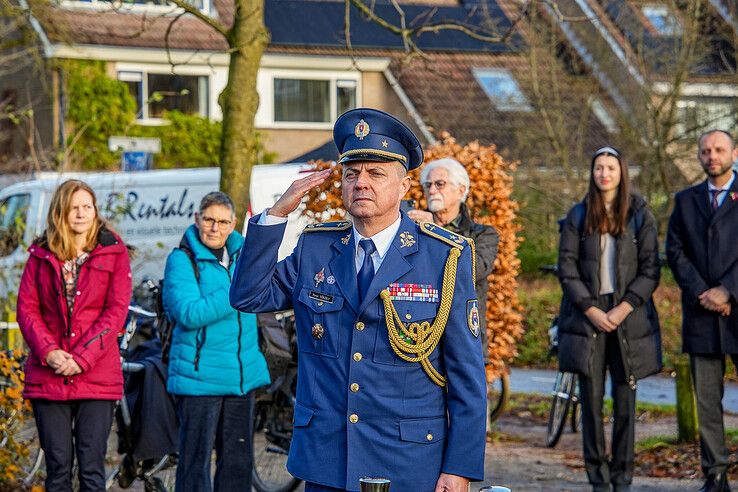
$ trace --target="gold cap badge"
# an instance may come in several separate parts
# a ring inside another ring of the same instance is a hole
[[[370,134],[370,128],[368,124],[362,119],[357,124],[355,128],[355,134],[361,141],[365,137]]]

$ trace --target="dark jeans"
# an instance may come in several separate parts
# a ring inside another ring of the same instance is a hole
[[[252,435],[254,400],[253,391],[244,396],[177,396],[176,406],[180,425],[179,436],[179,457],[176,475],[176,492],[210,492],[251,491],[253,460]],[[216,453],[216,472],[212,486],[210,473],[212,451],[215,446]]]
[[[594,348],[590,362],[590,373],[588,377],[580,376],[580,394],[582,406],[582,432],[585,467],[590,482],[596,490],[609,490],[611,482],[617,490],[627,490],[632,480],[634,456],[635,409],[636,393],[628,384],[617,334],[617,330],[610,333],[599,332],[594,340]],[[602,415],[606,369],[610,371],[613,405],[612,457],[608,461]],[[612,296],[606,296],[610,299],[600,305],[613,307]]]
[[[698,355],[692,354],[690,358],[691,368],[696,394],[698,420],[700,433],[701,466],[705,475],[724,472],[728,465],[728,450],[725,443],[722,400],[724,391],[724,385],[723,381],[726,365],[724,355]],[[738,355],[734,354],[730,357],[738,368]]]
[[[45,490],[57,492],[72,492],[72,468],[75,452],[79,469],[80,492],[105,491],[105,460],[108,439],[111,427],[115,402],[107,400],[83,400],[55,401],[39,399],[31,400],[40,443],[45,455],[46,473]]]

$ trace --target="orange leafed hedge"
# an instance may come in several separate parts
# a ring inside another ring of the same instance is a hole
[[[500,235],[499,249],[494,271],[490,278],[487,307],[488,348],[492,364],[488,368],[488,379],[496,376],[504,368],[504,364],[516,355],[515,343],[523,334],[522,310],[517,294],[517,279],[520,269],[520,263],[516,252],[520,239],[518,235],[520,227],[516,219],[518,204],[511,199],[513,184],[511,172],[515,170],[515,164],[504,161],[493,146],[482,146],[475,142],[462,147],[449,134],[444,134],[439,142],[425,150],[425,162],[445,157],[453,157],[465,166],[470,178],[471,189],[466,202],[477,222],[494,226]],[[312,221],[323,221],[341,219],[347,215],[342,206],[340,184],[342,167],[334,165],[331,176],[318,188],[308,194],[305,213]],[[421,209],[426,207],[423,191],[419,181],[420,171],[415,170],[410,173],[414,183],[406,198],[416,199]],[[319,170],[331,167],[331,162],[317,161],[312,164]]]

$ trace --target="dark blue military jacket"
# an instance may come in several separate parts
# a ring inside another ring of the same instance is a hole
[[[322,224],[302,234],[292,255],[277,264],[278,249],[285,225],[258,226],[258,216],[251,220],[230,292],[231,304],[245,312],[263,312],[295,308],[299,356],[297,399],[294,418],[294,432],[287,465],[292,475],[308,481],[352,491],[359,490],[359,478],[366,476],[390,478],[394,491],[432,492],[441,471],[482,481],[484,470],[486,387],[473,281],[471,248],[462,238],[431,224],[420,226],[403,214],[398,232],[372,282],[365,300],[359,303],[355,261],[355,245],[350,222]],[[419,363],[400,359],[390,345],[384,309],[379,293],[388,288],[393,294],[393,304],[403,323],[433,321],[438,312],[446,261],[452,248],[460,249],[450,316],[440,343],[430,357],[431,364],[448,379],[445,388],[433,383]]]

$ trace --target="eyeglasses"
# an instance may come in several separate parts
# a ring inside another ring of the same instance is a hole
[[[424,182],[421,184],[424,190],[429,191],[433,185],[434,186],[435,186],[438,191],[441,191],[446,186],[447,182],[443,180],[435,180],[437,181],[432,181]]]
[[[232,221],[230,220],[217,220],[213,218],[209,217],[202,217],[201,221],[206,227],[211,228],[216,224],[220,227],[227,227],[231,225]]]

